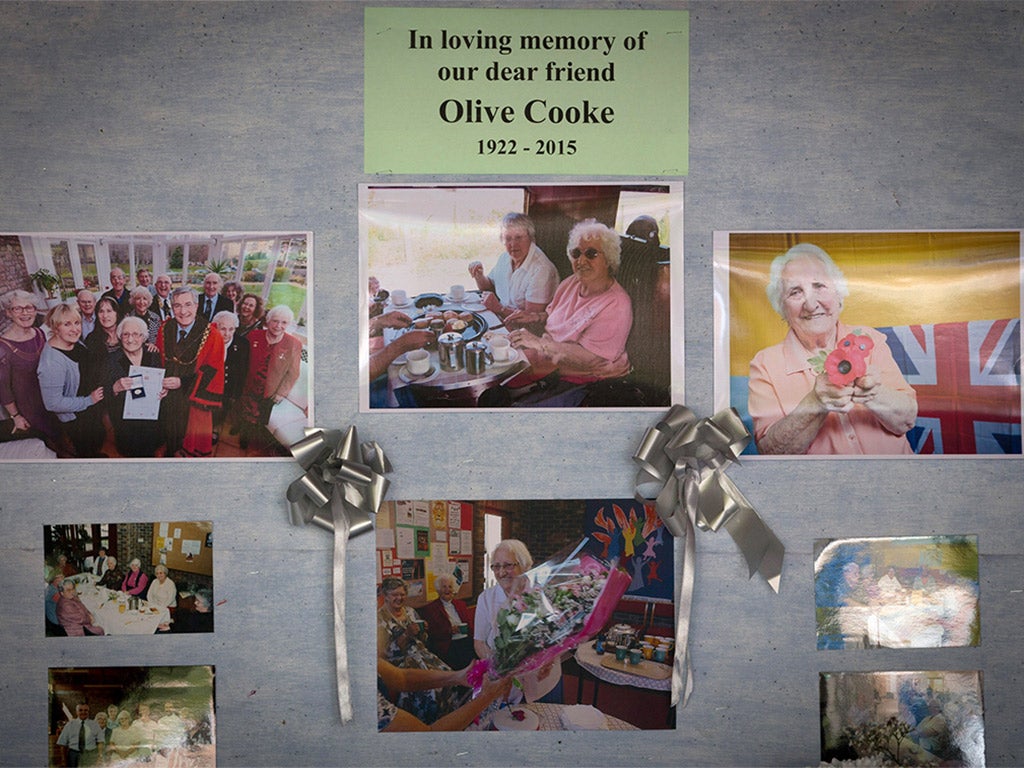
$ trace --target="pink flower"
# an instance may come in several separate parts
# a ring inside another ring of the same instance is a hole
[[[839,387],[845,387],[850,385],[858,378],[867,372],[867,364],[865,358],[855,346],[845,347],[841,343],[839,347],[828,355],[825,361],[825,370],[832,385]]]

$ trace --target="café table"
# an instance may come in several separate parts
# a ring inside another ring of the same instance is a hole
[[[597,654],[592,641],[578,646],[574,653],[574,659],[580,668],[581,674],[589,674],[594,682],[592,704],[597,704],[599,687],[602,681],[616,686],[628,686],[656,692],[655,696],[668,698],[666,709],[667,723],[672,724],[675,716],[671,701],[672,669],[670,665],[644,659],[642,663],[651,676],[629,672],[629,664],[615,664],[613,669],[602,664],[603,658],[615,658]],[[582,699],[582,676],[576,693],[578,704]]]
[[[107,635],[131,635],[152,634],[156,632],[158,625],[170,622],[170,612],[166,606],[155,606],[140,598],[138,608],[121,610],[117,598],[118,592],[96,585],[95,578],[91,573],[79,579],[78,588],[80,601],[93,613],[96,625],[101,626]]]
[[[400,405],[397,392],[405,388],[418,407],[474,407],[481,392],[508,381],[529,367],[525,354],[519,350],[511,349],[510,360],[502,362],[489,362],[482,373],[469,373],[464,366],[460,370],[450,371],[441,368],[437,348],[429,350],[429,368],[426,374],[418,376],[409,373],[404,354],[391,363],[388,370],[388,401],[393,408]],[[507,330],[498,316],[484,307],[479,292],[467,291],[461,301],[437,294],[423,294],[410,298],[405,305],[398,306],[388,303],[383,312],[401,311],[414,319],[431,309],[463,311],[471,312],[483,319],[487,327],[478,339],[484,341],[487,334],[507,335]],[[385,343],[390,343],[405,331],[386,328],[383,335]]]
[[[593,643],[588,642],[577,647],[574,654],[575,659],[579,666],[598,680],[617,685],[626,685],[656,691],[670,691],[672,681],[671,666],[645,659],[642,663],[657,676],[649,676],[628,672],[629,664],[624,664],[619,668],[611,668],[602,664],[603,656],[596,653]],[[597,684],[595,681],[594,698],[595,702],[597,695]]]

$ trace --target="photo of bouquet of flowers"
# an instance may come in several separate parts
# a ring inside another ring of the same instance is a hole
[[[575,546],[524,573],[520,580],[521,587],[498,612],[496,620],[498,631],[495,641],[495,655],[490,659],[474,662],[470,680],[481,680],[484,672],[492,676],[517,675],[543,667],[597,634],[611,619],[615,607],[629,586],[632,577],[616,561],[607,564],[584,549],[591,539],[585,538]]]

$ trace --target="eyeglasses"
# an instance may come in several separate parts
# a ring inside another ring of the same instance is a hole
[[[589,260],[593,260],[597,255],[603,252],[593,248],[589,248],[584,251],[578,248],[575,248],[570,251],[570,255],[573,260],[578,260],[582,254],[584,256]]]
[[[518,563],[495,563],[490,566],[491,570],[496,573],[505,572],[512,572],[518,567]]]
[[[23,313],[36,312],[36,307],[31,305],[27,305],[25,306],[13,306],[9,307],[9,311],[17,313]]]

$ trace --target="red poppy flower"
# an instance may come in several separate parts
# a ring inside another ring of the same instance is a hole
[[[838,348],[829,354],[825,361],[825,369],[830,383],[838,387],[845,387],[850,385],[858,378],[866,373],[867,365],[864,356],[855,348],[844,348],[841,343]]]
[[[851,333],[844,337],[838,344],[837,349],[842,349],[854,354],[860,354],[861,357],[865,357],[870,353],[873,348],[873,341],[868,335],[859,335],[855,333]]]

